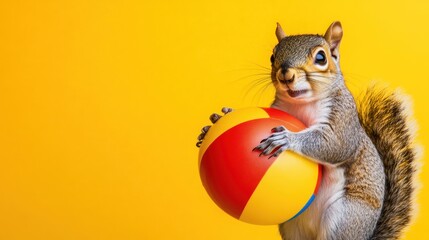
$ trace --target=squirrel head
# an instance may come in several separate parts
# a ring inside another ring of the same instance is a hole
[[[343,33],[340,22],[334,22],[328,28],[324,36],[307,34],[301,35],[286,36],[281,26],[277,23],[276,35],[279,42],[275,47],[272,54],[271,59],[272,66],[271,77],[277,93],[277,96],[288,102],[310,102],[324,97],[334,85],[337,80],[340,73],[339,62],[339,47]]]

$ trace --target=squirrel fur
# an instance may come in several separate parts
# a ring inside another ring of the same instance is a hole
[[[414,136],[407,112],[409,108],[399,94],[373,88],[368,89],[357,106],[355,100],[345,84],[339,63],[340,58],[339,49],[343,33],[340,22],[333,22],[323,36],[307,34],[303,35],[286,36],[280,25],[277,25],[276,34],[279,43],[275,46],[271,60],[272,65],[271,78],[276,91],[275,99],[271,107],[290,113],[302,121],[308,128],[300,132],[291,132],[281,126],[273,129],[273,134],[261,142],[255,149],[260,151],[265,155],[278,156],[282,151],[290,150],[306,156],[323,165],[323,176],[319,192],[312,204],[301,215],[278,226],[283,240],[317,239],[321,240],[330,239],[399,239],[404,229],[410,222],[414,205],[415,183],[417,151],[414,142]],[[210,127],[205,127],[198,139],[200,144]],[[220,116],[214,113],[211,118],[214,124]],[[224,109],[223,113],[228,113],[232,109]]]

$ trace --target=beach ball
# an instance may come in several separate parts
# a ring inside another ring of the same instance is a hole
[[[272,108],[265,108],[253,107],[251,108],[239,109],[227,114],[220,119],[210,128],[205,137],[199,151],[199,172],[202,183],[209,196],[220,208],[233,217],[245,222],[262,225],[280,224],[294,218],[304,211],[312,202],[316,196],[322,175],[322,166],[306,158],[291,151],[285,151],[277,157],[259,156],[261,151],[252,151],[261,141],[272,134],[272,128],[282,126],[293,132],[298,132],[306,128],[304,124],[286,112]]]

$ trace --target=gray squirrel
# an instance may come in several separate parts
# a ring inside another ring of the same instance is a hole
[[[323,177],[319,192],[313,203],[300,216],[278,225],[283,240],[328,239],[342,239],[346,240],[363,239],[398,239],[410,221],[413,209],[414,181],[416,170],[417,149],[414,145],[414,136],[407,112],[408,108],[407,102],[397,92],[393,93],[383,89],[369,88],[361,99],[359,108],[345,84],[339,65],[339,48],[343,34],[341,22],[333,22],[323,36],[310,34],[286,36],[280,25],[277,25],[276,34],[279,43],[275,46],[271,59],[272,66],[271,79],[276,91],[275,99],[271,107],[287,112],[301,120],[308,128],[300,132],[293,133],[281,126],[274,128],[273,133],[254,149],[264,155],[277,156],[283,151],[290,150],[306,156],[323,165]],[[202,142],[210,126],[205,126],[198,138],[197,147]],[[221,116],[214,114],[210,118],[214,124]],[[222,108],[225,115],[233,110],[229,108]]]

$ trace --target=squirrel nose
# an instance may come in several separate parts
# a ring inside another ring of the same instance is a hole
[[[281,78],[283,79],[278,79],[285,83],[289,84],[293,83],[295,78],[295,70],[294,70],[290,68],[282,68],[281,71]]]

